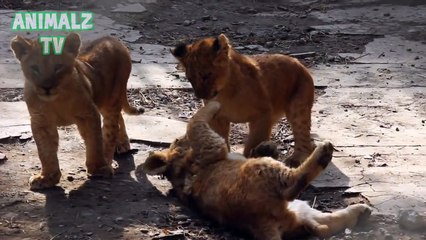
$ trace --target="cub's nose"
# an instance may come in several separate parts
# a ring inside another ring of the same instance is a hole
[[[51,91],[52,87],[42,87],[42,88],[45,92],[46,95],[50,95],[51,93]]]

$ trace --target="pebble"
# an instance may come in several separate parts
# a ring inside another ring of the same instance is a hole
[[[245,49],[252,50],[264,51],[268,51],[270,50],[260,45],[247,45],[246,44]]]
[[[22,134],[19,138],[20,141],[26,141],[31,140],[32,136],[33,135],[27,134]]]
[[[211,20],[211,16],[209,15],[208,15],[201,17],[202,22],[203,21],[206,21]]]
[[[187,220],[188,218],[188,216],[181,214],[179,214],[175,216],[174,219],[177,220]]]
[[[386,240],[393,240],[394,239],[392,235],[390,234],[386,234],[384,238]]]
[[[183,23],[184,26],[188,26],[191,25],[191,21],[189,20],[185,20]]]
[[[1,153],[0,154],[0,161],[4,161],[8,159],[7,158],[5,154]]]
[[[345,232],[346,235],[350,235],[352,233],[351,229],[347,228],[346,228],[344,232]]]
[[[401,228],[414,231],[424,229],[426,228],[426,216],[422,215],[416,211],[414,210],[408,209],[410,210],[400,210],[398,214],[398,223]]]
[[[117,217],[117,219],[116,217],[114,221],[117,222],[121,222],[125,219],[122,217]]]
[[[189,26],[195,23],[195,20],[185,20],[183,23],[184,26]]]
[[[269,41],[265,43],[265,46],[269,48],[273,47],[274,46],[274,42],[270,41]]]

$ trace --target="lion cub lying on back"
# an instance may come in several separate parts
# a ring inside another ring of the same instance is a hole
[[[293,132],[295,144],[293,154],[285,160],[289,166],[298,166],[314,150],[314,145],[311,141],[310,133],[311,123],[311,111],[314,100],[314,85],[313,80],[307,69],[295,58],[279,54],[243,55],[234,50],[226,36],[222,34],[215,38],[205,38],[188,45],[182,44],[173,49],[172,53],[179,61],[185,69],[186,75],[194,90],[196,96],[207,102],[213,98],[221,103],[222,108],[220,112],[210,123],[211,127],[224,138],[228,141],[230,122],[239,123],[249,123],[249,134],[244,149],[244,155],[249,158],[253,149],[262,142],[269,139],[274,125],[285,115]]]
[[[67,36],[64,44],[63,53],[59,55],[42,55],[41,46],[38,40],[31,40],[18,36],[11,41],[11,47],[16,57],[20,62],[25,78],[24,96],[31,118],[31,126],[42,167],[41,173],[30,178],[30,189],[40,189],[54,186],[59,182],[61,175],[57,156],[58,146],[58,136],[57,127],[76,124],[86,146],[86,164],[88,174],[92,175],[110,177],[114,172],[111,166],[114,151],[125,152],[130,149],[129,139],[127,135],[123,118],[121,114],[121,109],[130,114],[139,114],[144,110],[131,107],[127,100],[126,88],[131,68],[131,60],[127,48],[117,40],[110,37],[101,38],[92,42],[80,51],[80,38],[78,34],[72,33]],[[101,128],[100,112],[103,117],[103,127]]]
[[[229,158],[227,145],[224,139],[217,134],[209,127],[208,123],[219,110],[219,103],[212,101],[198,111],[189,122],[186,135],[173,143],[168,150],[152,153],[146,160],[143,166],[145,172],[152,175],[162,174],[170,181],[179,198],[183,201],[194,206],[205,215],[218,222],[252,234],[256,239],[277,240],[283,237],[288,238],[307,233],[322,237],[328,237],[345,229],[353,227],[361,218],[368,217],[371,212],[370,208],[364,204],[351,205],[345,209],[330,213],[324,213],[309,207],[307,203],[296,199],[299,194],[328,164],[332,158],[333,146],[329,141],[319,144],[311,155],[297,168],[288,168],[284,164],[269,157],[262,157],[238,160]],[[267,145],[263,145],[260,152],[273,153],[267,149]]]

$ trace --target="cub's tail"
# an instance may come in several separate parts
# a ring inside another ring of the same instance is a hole
[[[128,100],[127,94],[128,93],[124,94],[121,103],[122,101],[122,108],[124,112],[130,115],[137,115],[142,114],[144,113],[144,109],[141,107],[137,107],[131,106]]]

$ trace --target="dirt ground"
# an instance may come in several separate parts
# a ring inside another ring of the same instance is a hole
[[[192,239],[245,239],[248,237],[212,223],[183,206],[169,191],[171,186],[164,179],[134,173],[150,151],[162,149],[163,145],[132,142],[133,153],[115,157],[119,167],[113,180],[88,180],[84,166],[84,146],[74,127],[60,128],[61,143],[59,153],[63,177],[57,188],[39,192],[29,191],[27,181],[30,176],[41,169],[35,144],[31,137],[17,136],[0,140],[0,152],[6,155],[8,160],[0,161],[0,239]],[[111,13],[109,9],[121,1],[85,1],[25,1],[1,0],[0,9],[24,10],[28,9],[37,10],[53,9],[58,10],[89,10],[106,15],[141,32],[137,43],[150,43],[171,46],[183,41],[188,42],[198,38],[226,33],[240,51],[248,54],[261,52],[243,46],[260,45],[275,53],[305,53],[297,57],[308,66],[319,64],[344,64],[354,58],[338,56],[341,52],[362,53],[366,44],[378,36],[373,34],[331,34],[311,29],[312,24],[320,25],[321,21],[307,14],[312,11],[329,11],[328,4],[338,2],[333,0],[313,1],[251,1],[209,1],[195,0],[179,1],[173,0],[141,1],[148,11],[138,14],[127,14]],[[193,95],[191,89],[148,88],[144,89],[129,89],[130,101],[145,108],[147,115],[156,115],[186,121],[201,104]],[[374,214],[369,222],[352,231],[348,230],[331,239],[426,239],[426,232],[410,232],[399,228],[396,217]],[[308,201],[320,210],[329,211],[359,202],[368,203],[368,199],[359,194],[346,194],[343,188],[317,188],[310,186],[300,198]],[[278,143],[283,157],[291,151],[292,139],[286,120],[282,120],[274,132],[274,140]],[[22,89],[0,89],[0,102],[22,102]],[[243,125],[232,125],[232,145],[237,146],[243,143],[247,128]],[[368,1],[357,3],[372,6],[384,3],[397,5],[397,1]],[[317,88],[317,98],[322,95],[323,89]],[[352,5],[343,3],[338,6],[343,9]],[[421,4],[421,1],[410,1],[410,4]],[[257,13],[262,13],[264,17],[258,18]]]

